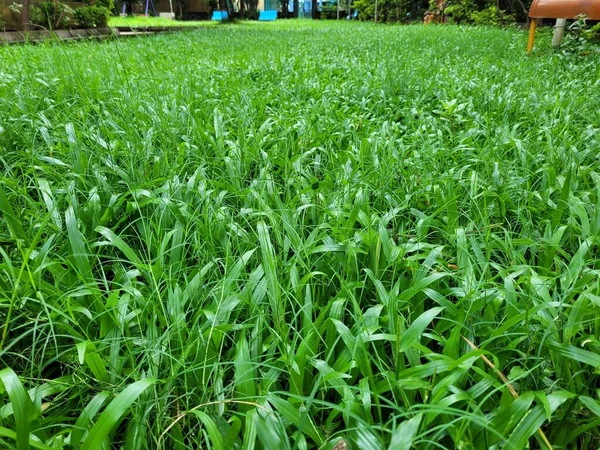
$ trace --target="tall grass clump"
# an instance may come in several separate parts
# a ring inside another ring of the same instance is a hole
[[[0,398],[0,440],[5,448],[68,449],[446,449],[597,448],[599,444],[600,297],[598,249],[600,226],[600,162],[599,57],[549,53],[526,58],[522,32],[460,27],[378,27],[367,24],[299,24],[242,25],[123,41],[0,48]]]

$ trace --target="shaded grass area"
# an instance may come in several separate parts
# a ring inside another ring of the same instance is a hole
[[[0,49],[0,295],[2,382],[1,436],[24,449],[31,440],[38,448],[270,448],[439,449],[526,448],[597,448],[600,407],[597,395],[600,336],[597,236],[600,231],[598,58],[545,52],[524,56],[525,34],[493,29],[297,22],[222,26],[210,33],[194,32],[132,40]],[[508,378],[519,396],[515,399],[501,377],[483,361],[483,355]]]

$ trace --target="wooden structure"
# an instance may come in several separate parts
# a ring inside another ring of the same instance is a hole
[[[535,34],[537,26],[537,21],[544,18],[557,19],[557,28],[561,33],[566,19],[575,19],[580,16],[584,16],[588,19],[595,20],[600,20],[600,0],[533,0],[529,13],[531,19],[527,51],[530,54],[534,45]]]
[[[444,13],[445,9],[445,0],[436,0],[436,7],[434,10],[430,10],[426,11],[424,19],[424,25],[428,25],[432,23],[446,23],[446,17]]]
[[[95,29],[78,29],[56,30],[52,31],[46,30],[34,30],[25,32],[17,31],[0,31],[0,45],[35,43],[51,41],[66,41],[73,40],[96,39],[100,40],[120,35],[119,30],[108,28],[97,28]]]

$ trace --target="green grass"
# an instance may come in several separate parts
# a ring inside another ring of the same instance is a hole
[[[600,162],[599,57],[549,51],[542,39],[532,57],[526,57],[524,32],[480,28],[397,26],[302,22],[246,24],[138,39],[0,48],[0,264],[1,386],[0,433],[3,448],[148,449],[341,449],[400,449],[507,449],[538,448],[597,448],[599,444],[600,297],[598,249],[600,226]],[[515,399],[497,371],[505,375],[519,395]]]
[[[140,16],[136,17],[111,17],[109,20],[109,27],[131,27],[135,28],[154,27],[200,27],[213,26],[218,22],[204,21],[177,21],[156,17],[149,17]]]

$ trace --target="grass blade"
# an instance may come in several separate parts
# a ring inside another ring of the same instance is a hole
[[[196,410],[191,411],[191,413],[197,417],[201,421],[204,426],[206,430],[212,446],[213,450],[225,450],[223,438],[216,424],[207,414],[202,411]]]
[[[571,345],[556,343],[551,344],[551,346],[560,355],[566,358],[570,359],[586,364],[590,365],[597,369],[600,368],[600,355],[596,353],[587,350],[581,349]]]
[[[17,432],[4,427],[0,427],[0,437],[9,439],[17,442]],[[52,450],[53,448],[38,441],[32,438],[28,441],[28,449],[31,448],[41,450]]]
[[[88,256],[89,252],[86,246],[84,237],[81,233],[78,226],[73,207],[71,206],[65,211],[65,221],[69,239],[74,265],[81,277],[88,282],[92,281],[91,267]]]
[[[86,432],[91,421],[98,412],[104,403],[109,397],[109,393],[105,391],[97,394],[93,397],[91,401],[87,404],[75,423],[69,439],[71,446],[76,449],[79,449],[85,432]]]
[[[24,230],[20,221],[6,195],[3,184],[0,181],[0,211],[4,217],[9,229],[13,236],[17,241],[21,241],[26,244],[27,242],[27,236]]]
[[[122,421],[126,412],[142,393],[149,387],[153,385],[156,381],[149,379],[144,379],[133,383],[127,387],[113,399],[102,413],[97,421],[82,444],[81,450],[100,450],[104,444],[104,440],[108,437],[109,433]]]
[[[16,438],[17,450],[25,450],[29,449],[31,423],[37,415],[33,404],[27,392],[15,372],[11,368],[0,369],[0,380],[12,404],[13,414],[16,426]]]
[[[249,347],[246,339],[243,335],[237,343],[236,357],[235,358],[234,375],[236,390],[244,401],[252,401],[256,395],[256,381],[255,366],[252,362],[250,355]],[[239,407],[240,411],[248,411],[252,406],[240,403]]]
[[[414,417],[401,423],[392,433],[392,439],[388,449],[391,450],[409,450],[413,448],[414,439],[418,432],[423,415],[419,414]]]
[[[398,351],[404,352],[414,345],[418,343],[423,333],[427,327],[444,309],[443,307],[434,307],[420,315],[409,327],[402,336],[399,343]]]

